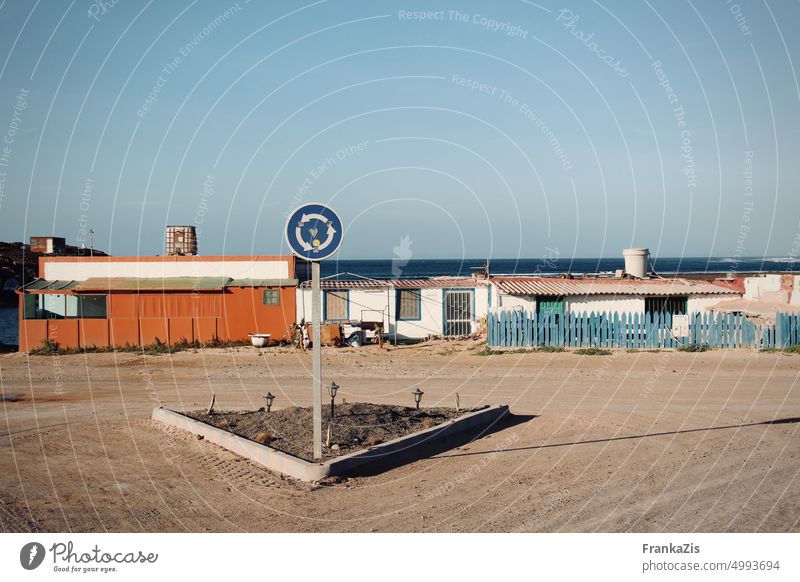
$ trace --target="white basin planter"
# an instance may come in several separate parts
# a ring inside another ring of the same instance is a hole
[[[268,345],[271,335],[272,334],[264,334],[252,333],[247,335],[249,335],[252,345],[259,348],[265,347]]]
[[[446,439],[467,431],[478,432],[491,426],[509,414],[508,405],[492,405],[443,423],[363,450],[333,458],[321,463],[309,462],[197,420],[178,412],[163,408],[154,408],[152,415],[153,419],[173,427],[188,431],[243,457],[260,464],[273,471],[301,480],[311,482],[334,476],[345,477],[360,469],[370,465],[390,464],[399,457],[410,454],[422,455]]]

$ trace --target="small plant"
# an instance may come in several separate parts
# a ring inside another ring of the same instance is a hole
[[[372,435],[367,439],[365,443],[367,447],[372,447],[382,443],[384,441],[383,440],[376,436]]]
[[[781,349],[782,348],[765,348],[758,350],[762,353],[785,353],[789,354],[791,353],[796,354],[800,354],[800,345],[794,345],[789,347]]]
[[[677,347],[677,351],[682,352],[705,352],[710,350],[712,348],[707,344],[682,344]]]
[[[272,436],[266,432],[260,432],[255,436],[254,440],[259,443],[263,445],[267,445],[272,440]]]
[[[428,429],[433,427],[437,425],[436,421],[434,419],[430,418],[425,418],[422,423],[423,430],[424,429]]]
[[[540,344],[538,347],[537,351],[547,353],[554,353],[563,352],[566,350],[560,346],[551,346]]]
[[[578,355],[587,355],[591,356],[596,355],[600,355],[604,356],[613,354],[610,350],[607,350],[595,347],[591,347],[587,348],[583,348],[575,350],[574,353]]]
[[[498,355],[505,353],[504,351],[490,348],[487,344],[481,350],[476,352],[475,355],[481,356],[485,356]]]
[[[44,338],[41,342],[40,347],[36,348],[30,352],[33,355],[53,355],[59,353],[59,347],[56,342],[52,342]]]

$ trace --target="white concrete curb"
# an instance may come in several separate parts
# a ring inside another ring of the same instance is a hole
[[[345,477],[356,469],[371,464],[391,463],[394,458],[405,453],[420,453],[437,442],[468,430],[476,430],[487,427],[509,414],[508,405],[492,405],[428,429],[423,430],[359,451],[331,459],[323,463],[312,463],[199,421],[178,412],[163,408],[154,408],[152,415],[153,420],[202,436],[206,440],[262,465],[271,470],[300,480],[312,482],[331,476]]]

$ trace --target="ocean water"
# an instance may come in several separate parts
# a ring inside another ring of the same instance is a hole
[[[0,342],[6,345],[18,345],[18,311],[16,307],[0,307]]]
[[[371,260],[334,260],[322,261],[321,270],[322,276],[350,274],[369,278],[411,278],[437,276],[468,276],[485,264],[485,259],[424,259],[404,261],[399,259]],[[727,273],[780,272],[800,269],[800,261],[789,257],[761,257],[739,258],[724,257],[710,258],[665,258],[651,258],[651,266],[658,274],[673,273],[706,273],[723,274]],[[624,260],[620,257],[607,259],[589,258],[533,259],[495,259],[490,261],[490,274],[524,274],[552,275],[569,272],[574,274],[611,273],[624,267]]]

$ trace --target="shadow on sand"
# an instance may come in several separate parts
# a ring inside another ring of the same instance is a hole
[[[404,451],[387,455],[385,461],[373,461],[368,465],[348,471],[348,477],[363,477],[372,476],[403,465],[430,458],[445,452],[468,444],[476,440],[517,425],[522,424],[534,419],[537,415],[514,415],[509,413],[488,426],[464,431],[445,439],[438,439],[428,443],[421,443],[408,448]]]
[[[555,443],[513,448],[506,448],[496,451],[459,452],[442,456],[438,458],[463,457],[477,455],[491,454],[497,452],[508,452],[533,450],[569,446],[641,439],[663,436],[677,435],[711,431],[736,429],[760,426],[787,424],[794,424],[800,422],[800,417],[788,417],[790,418],[774,419],[765,421],[732,425],[688,429],[615,437],[604,438],[562,443]],[[526,422],[537,416],[526,416],[526,420],[515,423]],[[508,428],[507,425],[501,428]]]

